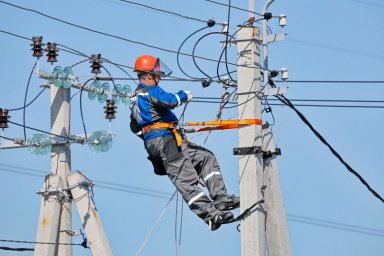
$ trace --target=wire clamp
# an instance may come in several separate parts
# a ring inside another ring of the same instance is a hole
[[[264,151],[262,151],[260,146],[254,146],[252,147],[245,147],[233,148],[233,155],[249,155],[262,153]]]
[[[281,150],[280,148],[276,148],[274,152],[270,151],[263,151],[263,158],[265,159],[270,158],[274,156],[281,155]]]

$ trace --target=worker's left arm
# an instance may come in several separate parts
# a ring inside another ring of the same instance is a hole
[[[187,102],[189,98],[186,92],[181,90],[179,92],[175,93],[169,93],[165,91],[161,88],[157,86],[151,90],[149,95],[150,99],[153,103],[154,104],[160,107],[172,109],[176,107],[181,105],[183,103]]]

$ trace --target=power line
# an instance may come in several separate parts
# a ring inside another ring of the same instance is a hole
[[[235,6],[227,4],[222,3],[215,1],[209,0],[205,0],[205,1],[217,4],[218,5],[220,5],[228,7],[239,10],[244,11],[246,12],[255,14],[259,16],[263,16],[262,14],[258,13],[245,9]]]
[[[321,142],[328,147],[334,156],[346,167],[349,172],[356,176],[363,185],[377,198],[383,203],[384,203],[384,199],[373,189],[371,187],[358,172],[357,172],[346,162],[344,160],[341,156],[325,139],[312,125],[301,112],[296,109],[296,108],[289,99],[282,95],[283,96],[276,96],[280,101],[292,109],[300,118],[310,129]]]
[[[305,221],[309,223],[307,224],[318,225],[324,225],[324,223],[328,227],[342,228],[343,230],[350,231],[372,235],[383,237],[384,235],[384,230],[377,229],[354,225],[342,223],[339,222],[326,220],[317,218],[313,218],[300,215],[291,214],[287,214],[287,218],[290,220],[295,221]]]
[[[7,121],[10,123],[16,125],[20,127],[25,128],[36,131],[44,133],[50,135],[54,136],[59,137],[70,140],[75,140],[67,136],[63,136],[61,135],[55,134],[39,129],[35,128],[25,125],[17,123],[12,121]]]
[[[284,82],[286,83],[321,83],[340,84],[384,84],[384,80],[288,80]],[[277,82],[282,82],[284,81],[274,81]]]
[[[321,104],[295,104],[295,106],[302,107],[308,107],[329,108],[351,108],[370,109],[383,109],[384,105],[341,105]],[[216,101],[212,100],[208,100],[202,99],[204,100],[200,100],[197,98],[205,98],[203,97],[196,97],[190,102],[197,103],[218,104],[222,102],[218,100]],[[227,107],[224,108],[231,108],[235,107],[233,105],[246,103],[247,102],[242,103],[238,103],[234,101],[230,101],[227,103],[233,106]],[[284,106],[284,104],[274,103],[270,103],[268,104],[262,103],[262,105],[279,106]],[[370,102],[371,101],[367,101],[364,103],[370,103]],[[376,101],[378,103],[382,103],[380,101]],[[269,101],[273,99],[268,99],[268,101]],[[325,103],[328,100],[324,100]],[[338,102],[342,104],[342,101]],[[375,101],[372,101],[371,103],[374,103]],[[307,101],[311,101],[309,100],[304,100]],[[347,102],[349,101],[345,101],[343,102]],[[348,102],[352,102],[354,101],[350,101]]]
[[[369,2],[370,1],[354,0],[347,0],[345,1],[353,2],[366,5],[370,5],[371,6],[384,8],[384,5],[379,3]]]
[[[200,19],[192,17],[191,17],[174,12],[157,8],[143,4],[135,2],[124,0],[120,0],[120,1],[131,4],[136,5],[147,8],[153,10],[170,14],[183,18],[187,19],[201,22],[205,23],[208,21]],[[218,24],[220,24],[219,22]]]
[[[95,33],[110,37],[121,40],[131,43],[140,45],[155,49],[166,52],[177,54],[177,51],[168,49],[153,45],[133,40],[119,36],[100,31],[82,26],[83,25],[78,25],[71,22],[60,19],[46,14],[39,11],[20,6],[13,4],[0,0],[0,3],[6,4],[19,9],[26,11],[32,12],[45,17],[65,24],[85,30]],[[200,56],[194,56],[197,58],[217,63],[218,61],[216,60]],[[192,55],[190,54],[180,52],[181,55],[192,57]],[[237,66],[237,64],[231,63],[227,63],[230,65]]]
[[[169,199],[170,194],[162,191],[150,189],[146,189],[139,187],[130,186],[118,183],[98,180],[92,180],[96,183],[95,186],[106,189],[116,191],[153,197],[164,199]],[[48,171],[46,172],[40,170],[5,164],[0,164],[0,171],[5,172],[14,173],[31,176],[36,177],[43,177],[47,175]]]
[[[288,220],[298,222],[305,224],[320,226],[352,232],[377,236],[384,236],[384,230],[354,225],[334,221],[330,221],[322,219],[308,217],[300,215],[292,214],[286,214]],[[160,191],[135,187],[130,186],[112,182],[98,181],[94,180],[97,182],[96,186],[99,187],[119,192],[123,192],[143,195],[156,198],[167,199],[167,201],[172,194]],[[45,176],[46,172],[35,169],[24,167],[12,165],[4,164],[0,164],[0,172],[8,172],[37,177],[41,177]],[[10,168],[15,168],[20,170],[24,170],[26,172],[9,169]],[[162,194],[165,196],[160,196],[157,194]],[[122,187],[117,189],[116,186]],[[106,184],[105,186],[99,184]],[[133,190],[138,190],[138,192]],[[141,194],[140,189],[142,192]]]
[[[355,50],[346,49],[342,47],[332,46],[315,42],[310,42],[305,40],[289,38],[286,40],[293,42],[304,44],[317,47],[329,49],[339,51],[363,56],[376,58],[380,59],[384,59],[384,56],[382,55],[373,54]]]

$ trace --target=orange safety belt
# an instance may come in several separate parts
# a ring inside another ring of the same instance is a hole
[[[185,131],[188,133],[206,131],[216,130],[233,129],[240,128],[238,127],[255,124],[258,125],[262,125],[262,120],[260,119],[240,119],[236,120],[215,120],[211,121],[195,122],[189,122],[183,125],[186,126],[202,126],[211,125],[215,125],[217,126],[213,126],[196,129],[190,129]]]
[[[150,129],[162,128],[166,128],[171,130],[171,131],[175,137],[177,144],[178,147],[180,147],[182,143],[182,139],[174,124],[172,123],[155,123],[143,127],[143,131],[146,132]]]

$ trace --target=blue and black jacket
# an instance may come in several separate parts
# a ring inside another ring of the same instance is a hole
[[[161,87],[148,85],[140,83],[135,91],[136,95],[135,97],[131,99],[130,107],[131,111],[131,129],[134,133],[138,134],[142,127],[159,122],[174,123],[175,125],[178,123],[178,119],[171,109],[173,109],[178,106],[187,101],[188,96],[185,92],[181,90],[175,94],[164,91]],[[167,129],[154,129],[148,131],[143,137],[145,141],[149,140],[156,137],[172,135],[171,131]]]

